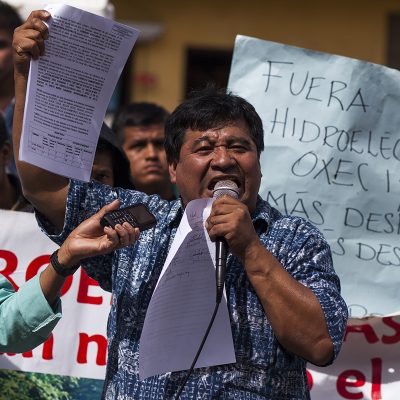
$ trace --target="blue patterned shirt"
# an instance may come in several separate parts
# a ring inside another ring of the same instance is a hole
[[[105,399],[172,399],[187,372],[178,372],[162,374],[140,381],[138,375],[139,341],[147,308],[183,212],[180,201],[167,202],[156,196],[148,196],[140,192],[113,188],[93,182],[87,184],[71,180],[67,203],[64,228],[60,234],[51,235],[51,226],[38,214],[39,221],[53,240],[60,244],[80,222],[96,212],[104,205],[119,197],[123,207],[138,202],[146,204],[159,221],[154,228],[141,233],[139,240],[131,246],[117,251],[109,255],[86,260],[84,266],[89,275],[98,281],[103,288],[112,291],[112,304],[108,324],[108,361],[103,395]],[[256,294],[239,259],[229,254],[227,266],[226,291],[237,363],[196,369],[182,392],[181,399],[244,399],[248,400],[265,399],[294,400],[309,399],[305,360],[285,350],[278,342]],[[320,302],[334,346],[334,357],[338,354],[344,335],[347,318],[347,308],[340,294],[340,282],[333,268],[329,246],[319,231],[304,219],[293,216],[284,216],[259,197],[256,210],[252,216],[253,223],[262,243],[294,278],[312,290]],[[288,320],[287,329],[293,329]]]

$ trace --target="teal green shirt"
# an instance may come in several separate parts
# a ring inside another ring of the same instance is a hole
[[[59,299],[54,310],[50,307],[40,288],[39,274],[21,286],[17,293],[11,284],[4,276],[0,275],[0,352],[8,352],[21,353],[32,349],[46,340],[55,326],[61,318],[61,300]]]

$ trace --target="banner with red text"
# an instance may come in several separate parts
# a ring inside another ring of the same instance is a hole
[[[62,301],[63,317],[54,330],[51,338],[31,352],[16,355],[4,354],[0,356],[0,368],[92,378],[103,379],[105,374],[105,370],[107,350],[106,327],[111,298],[111,294],[102,290],[94,280],[88,277],[83,270],[79,269],[75,274],[67,279],[62,292]],[[33,214],[0,210],[1,229],[0,234],[0,272],[8,278],[16,287],[20,286],[48,264],[50,254],[58,247],[45,236],[40,230]]]
[[[0,368],[81,377],[102,379],[105,375],[106,353],[106,326],[111,295],[98,287],[97,283],[86,275],[82,270],[78,270],[73,277],[69,278],[63,291],[63,317],[49,340],[32,351],[22,354],[0,354]],[[400,392],[400,316],[394,317],[359,319],[351,319],[341,354],[333,366],[322,368],[309,367],[309,376],[312,400],[361,399],[372,399],[397,400]],[[0,271],[19,287],[26,281],[47,265],[51,253],[57,247],[40,231],[32,214],[0,210]],[[87,399],[96,399],[88,394]]]
[[[398,400],[400,391],[400,316],[374,317],[363,319],[350,319],[341,353],[338,358],[332,366],[321,368],[309,365],[309,381],[311,388],[311,399],[316,400],[332,400],[343,399]]]

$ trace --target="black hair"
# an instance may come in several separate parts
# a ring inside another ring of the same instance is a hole
[[[101,152],[111,152],[113,170],[114,182],[114,187],[120,187],[126,189],[134,189],[131,179],[130,174],[130,165],[129,161],[126,156],[119,144],[116,136],[114,132],[103,122],[101,129],[98,143],[96,149],[96,153]]]
[[[170,116],[167,120],[165,127],[165,147],[167,158],[169,163],[178,161],[185,134],[188,129],[192,130],[203,131],[216,128],[221,128],[237,121],[243,120],[248,127],[250,136],[256,145],[258,156],[264,149],[264,139],[263,128],[261,119],[252,105],[244,99],[220,89],[216,89],[212,87],[207,87],[205,89],[191,93],[189,98],[181,103]]]
[[[0,1],[0,29],[8,32],[12,36],[15,30],[18,26],[22,25],[23,21],[18,13],[12,6],[5,2]]]
[[[167,110],[160,106],[154,103],[144,102],[138,102],[134,103],[131,103],[122,108],[115,116],[112,126],[113,131],[117,134],[121,144],[124,140],[123,133],[123,129],[126,127],[147,127],[160,124],[164,125],[169,114]]]
[[[0,147],[2,147],[4,143],[8,140],[8,136],[7,132],[6,125],[4,117],[0,114]]]

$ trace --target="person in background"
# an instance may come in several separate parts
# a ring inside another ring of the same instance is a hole
[[[113,131],[103,122],[101,129],[94,159],[91,175],[91,179],[113,187],[119,187],[127,189],[133,189],[130,173],[130,166],[129,161],[118,142],[117,138]]]
[[[10,142],[8,138],[5,121],[2,115],[0,113],[0,209],[16,210],[19,209],[22,202],[21,190],[18,178],[14,175],[8,173],[7,167],[9,166],[12,151]]]
[[[60,244],[84,216],[91,215],[113,199],[119,198],[123,206],[144,202],[157,219],[157,226],[150,229],[132,246],[96,259],[85,259],[81,266],[105,289],[112,291],[113,298],[108,326],[108,357],[103,399],[174,399],[186,375],[185,371],[165,373],[140,380],[138,360],[141,334],[148,305],[180,223],[184,209],[191,200],[211,197],[217,182],[227,180],[235,182],[238,188],[238,198],[223,196],[213,202],[206,226],[210,239],[225,238],[230,251],[225,282],[227,302],[236,357],[235,363],[195,369],[184,388],[181,398],[194,400],[199,398],[310,400],[306,369],[307,361],[320,366],[329,365],[337,357],[344,337],[347,319],[347,307],[340,293],[340,281],[334,270],[329,245],[319,230],[303,218],[282,214],[259,196],[261,177],[260,155],[264,148],[264,135],[261,119],[251,104],[241,97],[207,89],[195,94],[176,108],[168,118],[165,127],[165,148],[171,181],[177,185],[181,199],[169,201],[134,190],[116,189],[94,182],[86,183],[61,176],[17,160],[17,165],[24,190],[37,211],[38,222],[52,240]],[[43,22],[51,16],[46,11],[35,11],[14,34],[16,95],[14,123],[14,148],[17,156],[20,143],[27,82],[27,67],[31,57],[38,58],[43,54],[48,28]]]
[[[0,274],[0,352],[24,352],[30,350],[45,341],[61,317],[61,308],[60,291],[67,277],[75,272],[81,261],[86,258],[105,254],[133,243],[139,237],[139,230],[126,223],[116,226],[115,230],[109,227],[101,228],[100,219],[107,212],[119,208],[119,201],[117,200],[103,207],[100,211],[81,223],[77,228],[73,230],[61,246],[51,257],[49,265],[40,273],[25,283],[15,292],[13,286],[5,277]]]
[[[142,102],[132,103],[124,107],[117,113],[112,126],[112,130],[117,134],[120,144],[130,162],[130,167],[132,182],[136,190],[141,191],[147,194],[158,194],[162,199],[171,200],[176,197],[174,187],[171,183],[168,170],[168,165],[164,148],[165,132],[165,122],[169,114],[164,108],[154,103]]]
[[[127,158],[119,145],[116,137],[107,125],[103,122],[98,142],[91,174],[92,179],[107,185],[129,189],[133,188],[130,176],[130,166]],[[7,172],[7,166],[9,165],[11,153],[11,147],[7,135],[4,118],[0,115],[0,209],[29,212],[33,212],[33,208],[22,194],[20,186],[19,179],[14,175]]]
[[[14,104],[14,81],[13,58],[12,38],[15,29],[22,24],[22,20],[16,10],[7,3],[0,0],[0,113],[5,119],[8,136],[11,144],[12,128],[12,123]],[[9,164],[7,168],[10,173],[17,176],[13,153],[11,151],[11,156]]]

